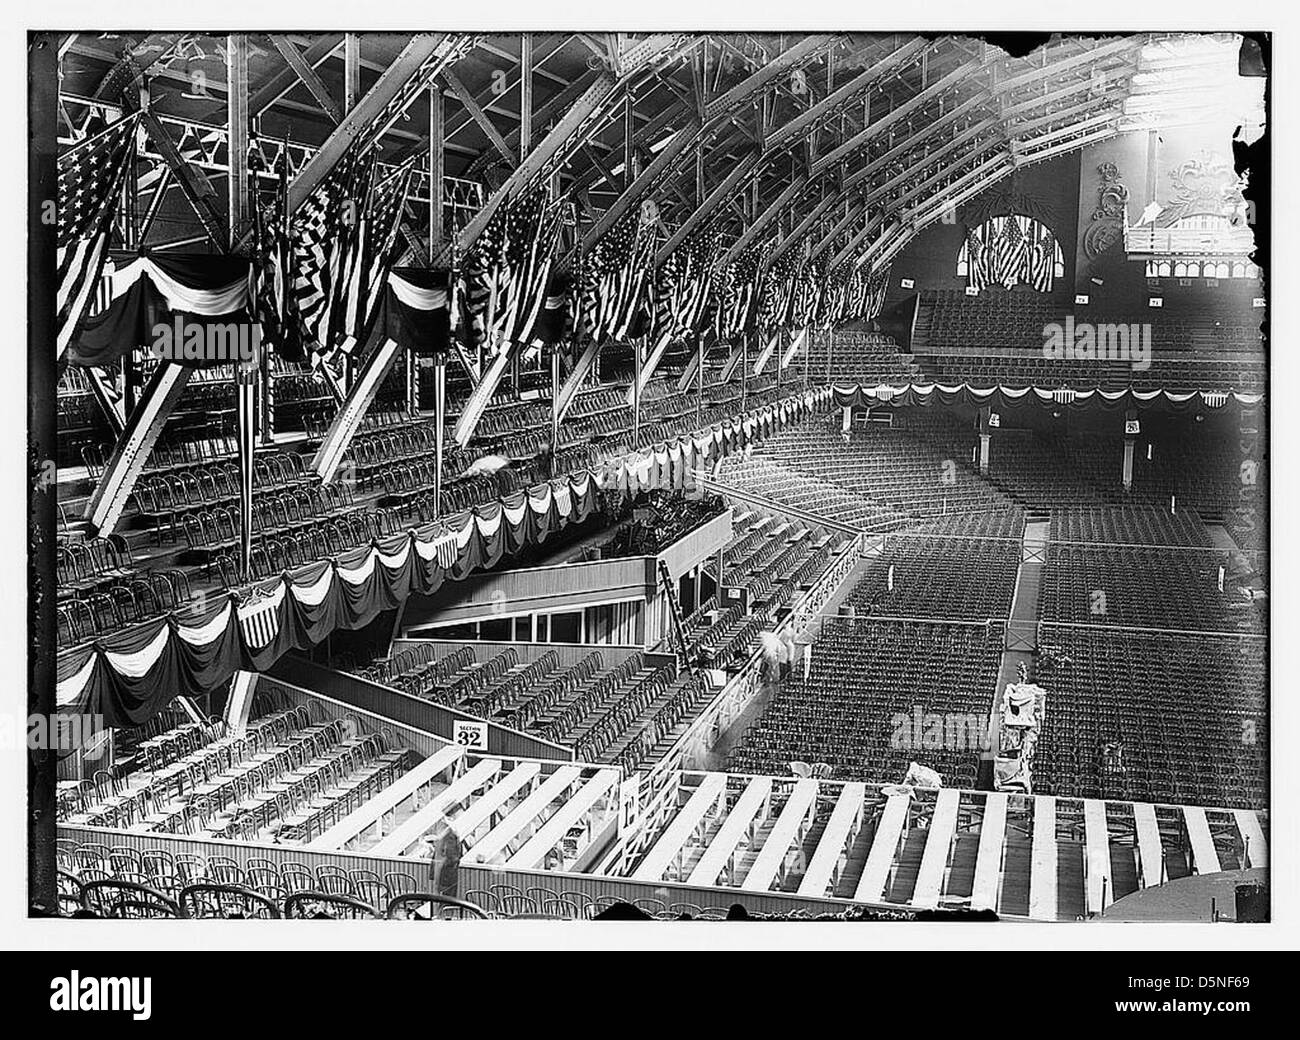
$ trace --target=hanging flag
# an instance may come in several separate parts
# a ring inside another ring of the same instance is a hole
[[[716,318],[717,339],[728,342],[738,338],[750,329],[756,318],[762,290],[762,261],[766,246],[754,245],[743,251],[737,259],[728,265],[722,275],[722,285]]]
[[[303,204],[292,220],[291,237],[294,278],[292,285],[293,307],[298,316],[302,339],[311,351],[313,362],[332,354],[338,345],[343,321],[345,274],[358,241],[361,211],[367,196],[373,168],[373,153],[349,149]]]
[[[57,319],[56,356],[61,359],[87,312],[89,303],[94,300],[107,256],[109,243],[126,176],[135,162],[135,132],[140,118],[138,113],[127,116],[64,153],[58,160],[57,201]]]
[[[381,181],[373,185],[368,193],[345,272],[340,350],[350,355],[359,343],[364,343],[373,325],[389,273],[400,252],[400,227],[413,170],[413,159]]]
[[[698,230],[690,235],[656,270],[652,282],[652,335],[654,339],[683,339],[696,333],[704,325],[713,295],[718,247],[717,234],[706,230]]]
[[[794,297],[791,309],[791,324],[793,328],[805,329],[812,326],[815,322],[825,287],[825,276],[824,263],[819,259],[815,260],[805,257],[800,262]]]
[[[1027,280],[1038,292],[1051,292],[1054,284],[1057,248],[1055,238],[1047,227],[1034,220],[1030,226],[1029,268]]]
[[[1027,259],[1026,239],[1017,216],[1013,213],[1004,218],[995,246],[995,274],[993,280],[1009,289],[1022,281]]]
[[[260,332],[260,341],[264,349],[273,350],[287,360],[299,363],[307,360],[302,350],[299,324],[291,309],[292,248],[289,234],[287,165],[283,150],[277,165],[278,176],[274,198],[269,208],[263,204],[257,174],[253,174],[252,211],[254,245],[250,273],[249,296]]]
[[[583,312],[588,337],[597,342],[626,339],[645,308],[647,281],[653,266],[656,240],[654,224],[643,220],[642,209],[630,208],[601,238],[590,252],[584,271],[585,278]]]
[[[463,263],[457,291],[464,313],[457,318],[463,339],[471,348],[490,343],[496,348],[510,342],[531,342],[544,303],[562,223],[563,200],[549,201],[545,189],[537,189],[500,206]]]
[[[791,318],[800,270],[800,259],[794,250],[788,250],[768,268],[758,320],[759,329],[766,334],[791,326]]]
[[[536,336],[538,323],[547,296],[551,273],[561,233],[564,200],[550,200],[545,189],[538,189],[518,200],[511,207],[504,253],[507,292],[504,307],[499,307],[494,332],[501,343],[531,343]]]

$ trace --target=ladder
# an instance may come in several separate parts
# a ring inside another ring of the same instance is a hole
[[[688,658],[688,650],[681,611],[674,583],[665,561],[661,559],[658,563],[658,572],[661,586],[669,604],[672,620],[672,630],[675,641],[684,666],[693,669],[693,664]]]

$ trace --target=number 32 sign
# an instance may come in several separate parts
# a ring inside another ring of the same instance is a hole
[[[488,727],[485,722],[480,722],[457,720],[453,726],[453,743],[469,750],[486,750],[487,745]]]

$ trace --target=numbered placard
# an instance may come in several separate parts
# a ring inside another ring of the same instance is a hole
[[[488,739],[488,725],[484,722],[461,720],[455,720],[453,727],[453,742],[457,745],[472,751],[486,751]]]

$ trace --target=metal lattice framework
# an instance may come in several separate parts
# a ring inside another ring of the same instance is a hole
[[[1056,37],[1022,58],[974,37],[899,34],[579,34],[298,34],[210,36],[190,33],[72,34],[60,41],[59,137],[69,147],[125,111],[143,110],[142,139],[117,244],[122,250],[239,249],[246,243],[250,166],[268,172],[283,155],[291,176],[289,208],[296,208],[357,139],[378,144],[386,166],[414,159],[417,175],[404,220],[407,264],[446,263],[472,245],[501,203],[540,183],[578,200],[577,249],[590,250],[630,207],[652,201],[667,234],[655,257],[660,263],[698,228],[718,232],[730,261],[755,242],[765,244],[768,265],[792,248],[837,265],[882,269],[917,232],[1014,171],[1154,120],[1189,120],[1214,99],[1189,90],[1175,75],[1209,59],[1167,48],[1168,36]],[[178,395],[187,375],[163,369],[142,395],[92,504],[91,521],[110,528],[169,409],[155,394]],[[1168,91],[1137,79],[1151,70],[1171,77]],[[378,382],[361,371],[340,396]],[[352,400],[347,410],[360,422],[368,402]]]

